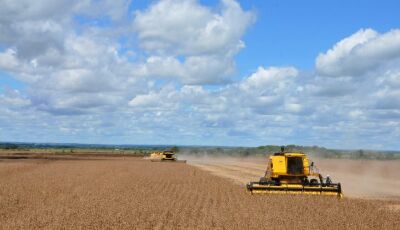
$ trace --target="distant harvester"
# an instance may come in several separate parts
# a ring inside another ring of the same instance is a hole
[[[167,151],[155,152],[150,155],[150,160],[153,162],[173,162],[186,163],[186,160],[178,160],[175,155],[175,152],[171,150],[165,150]]]

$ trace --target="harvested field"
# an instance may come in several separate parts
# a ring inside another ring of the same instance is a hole
[[[320,171],[324,175],[330,175],[334,181],[342,183],[345,196],[356,198],[381,199],[395,199],[400,200],[400,177],[398,176],[400,171],[400,160],[385,161],[369,160],[322,159],[313,159]],[[239,185],[243,185],[250,181],[257,181],[265,172],[267,162],[267,158],[224,158],[220,157],[214,158],[203,157],[197,158],[186,157],[191,164],[204,170],[209,171],[216,175],[230,179],[235,183]]]
[[[396,201],[381,201],[354,199],[338,199],[330,197],[290,196],[260,196],[247,194],[242,186],[237,185],[228,180],[186,164],[154,163],[137,158],[115,158],[98,160],[59,160],[55,161],[43,160],[0,160],[0,225],[0,229],[154,229],[286,229],[290,228],[325,229],[400,229],[400,213],[397,208],[400,202]]]

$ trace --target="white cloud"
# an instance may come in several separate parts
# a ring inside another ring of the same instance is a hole
[[[304,87],[305,91],[310,94],[314,96],[321,97],[340,97],[347,96],[355,92],[360,87],[355,84],[353,79],[349,77],[339,77],[333,78],[327,77],[315,76],[311,82],[307,83]]]
[[[157,107],[159,106],[159,96],[153,93],[149,93],[151,94],[139,95],[135,96],[129,103],[130,106],[137,107],[146,107],[150,106]]]
[[[271,67],[268,69],[262,68],[264,67],[259,67],[258,70],[249,77],[240,83],[239,88],[246,91],[254,91],[252,90],[262,91],[262,93],[269,92],[275,92],[284,89],[290,83],[292,79],[298,75],[298,70],[292,67],[279,68],[275,67]]]
[[[350,118],[354,119],[358,119],[362,118],[362,117],[364,113],[364,112],[358,109],[350,111],[350,112],[349,114]]]
[[[213,84],[226,82],[231,75],[235,72],[235,65],[233,59],[215,56],[191,56],[186,58],[183,62],[172,56],[165,57],[159,56],[150,56],[145,63],[141,64],[137,73],[141,76],[156,78],[165,78],[178,79],[181,83],[194,85],[199,84]]]
[[[188,56],[206,55],[218,53],[235,53],[239,49],[243,47],[243,42],[240,40],[248,26],[254,21],[254,17],[253,13],[243,11],[238,3],[232,0],[223,0],[221,12],[215,13],[208,8],[199,4],[197,0],[166,0],[155,3],[148,9],[144,11],[137,11],[134,23],[142,47],[147,50],[163,54],[172,54]]]
[[[380,77],[378,77],[377,81],[378,85],[382,87],[386,87],[393,88],[393,89],[400,88],[400,68],[392,68],[390,69],[384,70],[384,71]]]
[[[364,29],[366,30],[361,30],[337,43],[334,47],[326,52],[319,55],[316,60],[316,68],[319,74],[330,76],[357,76],[365,74],[369,71],[374,70],[382,66],[390,64],[394,61],[398,64],[400,56],[400,30],[395,29],[383,34],[380,34],[371,29]]]
[[[199,4],[197,0],[190,0],[186,1],[178,0],[167,0],[157,2],[146,10],[135,12],[134,27],[138,34],[139,41],[142,48],[152,55],[144,67],[145,73],[151,76],[162,76],[175,77],[185,84],[205,84],[220,83],[225,80],[234,73],[235,67],[233,57],[244,47],[244,43],[241,39],[247,29],[254,20],[254,13],[243,11],[238,3],[232,0],[223,0],[220,12],[213,12],[208,8]]]
[[[154,2],[146,9],[129,14],[129,1],[86,1],[25,1],[17,3],[8,0],[0,9],[0,69],[24,85],[20,90],[10,89],[0,89],[0,125],[7,134],[0,133],[0,139],[12,137],[16,140],[35,141],[41,136],[53,141],[78,142],[84,137],[91,137],[84,142],[155,143],[155,135],[158,143],[189,144],[220,144],[244,145],[297,143],[302,144],[328,144],[332,146],[345,147],[379,142],[397,146],[395,139],[400,137],[399,127],[400,111],[399,99],[400,95],[399,29],[380,34],[372,29],[361,30],[337,43],[332,48],[318,56],[316,60],[316,71],[304,72],[293,67],[260,67],[250,74],[235,82],[230,79],[235,73],[235,55],[244,48],[243,35],[254,20],[254,13],[243,10],[237,2],[232,0],[222,0],[219,8],[212,9],[195,0],[167,0]],[[389,133],[391,138],[382,138],[382,133]],[[76,21],[76,16],[82,16],[81,21]],[[107,25],[101,25],[101,20],[105,20]]]
[[[233,46],[242,45],[240,38],[252,19],[252,13],[244,12],[236,2],[224,1],[220,14],[216,13],[194,1],[185,1],[182,5],[174,1],[162,1],[151,6],[148,10],[136,13],[135,24],[148,20],[159,20],[153,12],[157,7],[169,14],[164,4],[171,4],[183,13],[187,6],[191,11],[189,15],[197,14],[206,24],[188,20],[171,20],[168,25],[178,30],[193,28],[197,31],[195,35],[188,33],[179,38],[185,45],[181,47],[186,53],[197,54],[183,57],[159,55],[160,51],[150,50],[153,54],[142,53],[146,56],[147,62],[132,62],[127,54],[135,51],[129,50],[121,51],[121,45],[118,41],[119,32],[100,32],[109,29],[85,22],[76,24],[73,16],[80,15],[91,18],[107,16],[114,20],[130,19],[126,15],[130,1],[118,1],[115,5],[110,1],[76,1],[61,9],[67,2],[50,3],[46,1],[33,2],[27,1],[24,8],[11,2],[6,2],[1,12],[11,17],[0,17],[1,42],[8,48],[0,53],[0,67],[17,79],[27,84],[27,92],[35,108],[57,114],[83,113],[126,104],[133,96],[147,93],[153,83],[153,79],[174,78],[185,84],[219,83],[227,79],[235,71],[233,56],[237,51]],[[214,51],[205,55],[198,53],[208,41],[196,38],[201,34],[208,34],[211,39],[220,40],[219,36],[225,39],[218,45],[209,49]],[[230,25],[235,17],[241,17],[241,25]],[[148,37],[138,33],[142,45],[148,42]],[[224,27],[225,35],[213,30],[218,27]],[[166,35],[158,34],[160,41],[166,36],[179,37],[171,33]],[[122,28],[115,27],[113,31],[118,31]],[[199,40],[191,42],[187,41],[195,38]],[[127,26],[123,22],[120,26]],[[146,34],[145,27],[142,32]],[[174,54],[170,49],[169,53]]]
[[[400,110],[400,99],[399,101],[400,95],[400,89],[396,90],[392,90],[387,88],[385,89],[383,89],[376,92],[376,100],[375,104],[376,108],[381,109],[389,109],[389,110],[393,109]]]
[[[12,49],[8,49],[3,52],[0,53],[0,66],[2,69],[9,70],[16,69],[14,68],[18,66],[18,61],[15,55],[16,55],[16,51]]]
[[[76,7],[76,12],[84,14],[95,18],[99,16],[106,16],[110,17],[113,21],[119,21],[126,17],[127,17],[129,6],[131,0],[86,0],[82,1],[78,1],[78,5]]]
[[[153,111],[157,111],[172,110],[176,109],[177,105],[179,102],[177,93],[175,89],[172,85],[168,85],[164,87],[158,92],[151,91],[146,94],[140,94],[136,96],[128,102],[129,106],[136,108],[140,110],[145,109],[149,109]]]
[[[287,112],[300,111],[300,106],[297,106],[297,109],[294,109],[296,103],[292,100],[291,96],[296,94],[296,78],[298,75],[298,70],[292,67],[271,67],[267,69],[260,66],[257,71],[237,84],[234,84],[230,89],[230,95],[237,98],[236,100],[241,104],[237,106],[245,106],[252,109],[257,113],[266,114],[275,114],[279,112],[283,112],[285,104]]]
[[[8,89],[2,94],[0,94],[0,104],[4,107],[9,108],[13,108],[13,109],[22,107],[26,107],[30,105],[31,103],[30,99],[23,96],[18,90],[14,90]]]
[[[260,67],[256,72],[239,82],[230,84],[215,91],[210,92],[199,86],[185,86],[177,88],[170,85],[158,90],[154,90],[146,94],[135,96],[128,104],[137,111],[157,113],[167,111],[172,112],[171,116],[182,117],[197,117],[198,121],[203,122],[199,129],[206,127],[223,128],[229,128],[223,132],[228,132],[233,129],[242,130],[248,130],[234,124],[238,121],[245,119],[250,119],[252,124],[257,121],[253,118],[267,114],[278,116],[279,112],[284,112],[289,115],[298,113],[302,111],[302,105],[298,103],[295,99],[291,98],[295,93],[291,93],[295,87],[294,81],[299,72],[294,67],[282,67],[284,68],[272,67],[267,69]]]
[[[294,113],[297,113],[302,111],[302,105],[298,103],[285,103],[285,107],[286,111]]]

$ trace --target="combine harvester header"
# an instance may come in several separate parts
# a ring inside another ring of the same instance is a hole
[[[280,153],[276,153],[270,156],[265,175],[261,177],[259,182],[251,182],[247,184],[247,190],[252,193],[271,194],[299,194],[322,195],[330,195],[342,198],[343,196],[341,185],[340,183],[333,183],[329,177],[324,178],[318,171],[313,162],[310,163],[309,159],[305,153],[299,152],[285,152],[283,146]]]

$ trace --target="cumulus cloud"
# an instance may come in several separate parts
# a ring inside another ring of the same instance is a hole
[[[84,111],[91,108],[111,105],[115,106],[125,102],[130,95],[146,90],[147,84],[146,80],[136,77],[133,73],[134,65],[118,54],[116,45],[107,41],[103,41],[96,38],[84,36],[70,35],[65,38],[63,55],[55,55],[57,63],[53,65],[43,55],[39,55],[35,58],[29,61],[18,58],[17,51],[11,50],[7,50],[0,55],[1,59],[0,64],[4,69],[16,75],[16,78],[30,85],[27,91],[29,91],[33,104],[36,104],[38,109],[41,109],[55,113],[59,112],[63,113],[80,110]]]
[[[215,101],[221,100],[215,104],[223,103],[225,108],[256,107],[263,107],[267,109],[273,109],[269,106],[276,105],[278,109],[283,104],[285,104],[285,99],[296,92],[292,92],[295,87],[294,81],[298,74],[298,70],[292,67],[273,67],[266,69],[260,66],[257,71],[248,77],[239,82],[230,84],[217,91],[211,92],[206,91],[200,86],[183,86],[180,90],[176,90],[173,86],[169,85],[161,89],[157,93],[152,91],[145,95],[138,95],[129,102],[129,105],[135,107],[150,106],[154,106],[154,109],[160,108],[164,104],[184,102],[193,106],[204,104],[210,105]],[[291,110],[297,110],[301,106],[288,102],[287,107]]]
[[[19,90],[7,89],[6,89],[4,93],[0,94],[0,104],[7,108],[14,108],[26,107],[30,105],[31,103],[30,99],[22,95],[21,94]]]
[[[9,46],[17,51],[18,58],[26,60],[32,59],[38,54],[45,53],[51,49],[55,49],[61,52],[63,48],[63,41],[64,31],[71,29],[69,21],[71,15],[78,7],[80,1],[59,1],[57,2],[45,0],[39,1],[21,1],[17,2],[13,1],[3,1],[0,11],[0,42]]]
[[[342,40],[316,58],[315,70],[301,70],[293,67],[263,66],[234,82],[231,78],[235,73],[235,57],[245,46],[242,38],[255,19],[254,12],[243,10],[237,1],[223,0],[217,9],[206,6],[195,0],[173,0],[155,1],[145,8],[134,12],[129,12],[129,1],[42,1],[5,1],[0,10],[0,69],[21,83],[23,87],[0,89],[0,139],[7,140],[2,132],[7,129],[7,136],[19,141],[43,141],[42,136],[52,141],[80,142],[82,137],[91,137],[84,142],[118,143],[248,145],[297,143],[302,144],[319,144],[337,147],[371,146],[379,140],[379,144],[387,144],[396,147],[400,132],[400,110],[399,98],[400,94],[399,30],[395,29],[384,33],[379,33],[371,29],[363,29]],[[390,138],[381,138],[383,132],[390,134]]]
[[[298,75],[298,70],[292,67],[281,68],[273,67],[266,69],[262,67],[259,67],[258,70],[249,77],[245,79],[239,84],[239,88],[245,91],[252,91],[256,90],[262,93],[275,92],[282,90],[290,83],[291,79]]]
[[[203,6],[196,0],[167,0],[155,3],[147,9],[143,11],[137,11],[135,14],[135,19],[133,24],[138,36],[141,48],[152,54],[145,66],[146,74],[153,76],[166,76],[175,77],[184,83],[189,84],[219,83],[227,78],[234,73],[235,67],[233,57],[244,47],[244,43],[241,39],[247,29],[252,23],[255,17],[253,13],[244,11],[236,1],[230,0],[223,0],[221,9],[217,12],[214,12],[207,7]],[[159,74],[159,72],[165,72],[165,74]],[[163,67],[168,65],[168,69]],[[151,70],[158,69],[154,72]]]
[[[191,56],[186,58],[183,62],[179,60],[175,57],[151,56],[144,63],[140,65],[138,74],[141,76],[150,77],[161,79],[163,78],[178,79],[178,81],[184,84],[189,84],[194,85],[224,83],[235,71],[235,62],[230,58],[215,56]]]
[[[18,66],[18,61],[16,57],[16,51],[12,49],[8,49],[3,52],[0,53],[0,67],[3,69],[7,70],[11,70],[16,69],[14,68]]]
[[[220,12],[215,12],[195,1],[162,1],[153,4],[143,12],[137,11],[133,20],[134,30],[144,50],[134,50],[130,47],[123,47],[119,41],[121,33],[115,31],[125,31],[123,36],[130,35],[128,23],[120,23],[113,28],[114,32],[110,32],[109,28],[88,22],[107,17],[114,21],[131,20],[126,16],[130,1],[121,0],[115,3],[111,1],[77,1],[52,3],[44,0],[36,2],[25,1],[25,7],[8,1],[1,10],[3,14],[10,17],[0,17],[0,42],[8,48],[0,51],[0,68],[9,73],[15,78],[27,84],[27,91],[30,95],[32,103],[38,109],[58,114],[84,113],[93,109],[101,109],[125,104],[134,95],[147,92],[154,79],[176,79],[181,83],[188,84],[221,83],[233,74],[236,68],[232,57],[240,50],[236,48],[244,44],[240,39],[251,22],[253,14],[242,10],[239,4],[234,1],[223,1]],[[175,52],[169,48],[157,47],[148,47],[148,43],[156,42],[178,47],[172,38],[180,40],[179,51]],[[132,62],[128,53],[140,53],[145,56],[145,61]],[[174,20],[168,7],[173,7],[183,15],[175,14],[179,18],[191,16],[184,20]],[[186,31],[179,37],[170,28],[174,28],[175,32]],[[201,52],[208,44],[212,45],[207,52]],[[75,21],[77,16],[83,17],[83,21]],[[240,23],[235,23],[236,17],[241,18]],[[166,24],[160,28],[159,23],[166,21]],[[167,18],[159,18],[162,14]],[[156,35],[153,31],[161,31]],[[219,44],[210,43],[213,40]],[[164,27],[169,29],[162,31]]]
[[[167,110],[172,111],[176,109],[178,105],[179,101],[178,94],[175,89],[172,85],[165,86],[157,92],[151,91],[145,94],[139,94],[129,101],[128,105],[136,108],[140,110],[146,109],[145,110],[149,109],[153,111],[162,111]]]
[[[296,94],[295,84],[298,73],[298,70],[292,67],[271,67],[267,69],[259,66],[258,70],[247,78],[236,84],[230,88],[230,93],[233,97],[235,95],[241,99],[240,102],[241,105],[246,105],[258,113],[272,114],[279,112],[285,112],[282,109],[286,108],[290,111],[300,110],[301,106],[295,103],[291,96]],[[236,93],[240,92],[240,94]]]
[[[334,47],[326,52],[319,55],[316,60],[316,69],[320,75],[335,76],[359,76],[385,65],[389,65],[393,62],[399,63],[400,55],[400,30],[395,29],[383,34],[381,34],[371,29],[362,29],[337,43]]]
[[[269,68],[259,67],[257,71],[251,75],[238,82],[233,83],[214,91],[205,90],[203,86],[185,86],[178,88],[171,85],[165,87],[158,90],[154,90],[146,94],[136,96],[128,103],[134,111],[145,114],[153,113],[155,117],[162,115],[168,120],[176,120],[175,116],[182,121],[193,120],[199,121],[191,126],[186,127],[184,122],[177,121],[180,128],[187,131],[191,129],[199,130],[204,130],[209,133],[209,129],[213,129],[215,133],[210,133],[211,136],[220,135],[227,137],[232,135],[236,137],[252,136],[254,128],[261,126],[266,123],[273,124],[272,120],[279,122],[290,122],[292,115],[302,111],[302,105],[296,100],[292,98],[296,93],[295,81],[298,74],[298,70],[292,67],[273,67]],[[271,121],[264,121],[268,115]],[[285,128],[288,133],[292,129]]]
[[[226,0],[222,1],[222,7],[219,13],[214,13],[208,8],[199,4],[197,0],[167,0],[155,3],[148,9],[144,11],[137,11],[134,22],[134,26],[138,34],[141,44],[144,49],[158,53],[192,56],[220,53],[224,53],[233,54],[243,47],[243,42],[241,38],[248,27],[254,21],[254,13],[243,11],[238,3],[232,0]]]
[[[127,13],[129,1],[60,1],[56,3],[43,0],[34,2],[30,1],[17,4],[11,1],[6,1],[1,10],[3,15],[9,15],[6,17],[0,16],[0,42],[8,48],[0,52],[0,68],[27,85],[27,90],[33,106],[37,109],[57,114],[91,113],[99,109],[104,109],[126,103],[129,97],[146,89],[148,82],[134,74],[135,64],[130,62],[119,50],[118,36],[111,34],[105,37],[103,33],[93,32],[108,29],[95,25],[85,25],[85,23],[98,18],[109,17],[113,20],[121,20]],[[88,17],[82,22],[76,22],[75,16]]]

